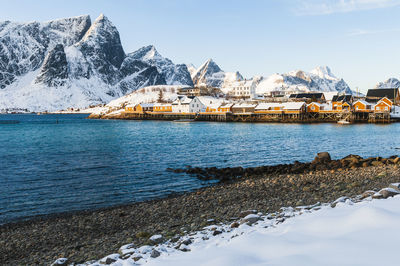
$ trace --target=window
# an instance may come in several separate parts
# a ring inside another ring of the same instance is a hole
[[[388,107],[385,107],[385,111],[388,111]]]
[[[359,110],[359,108],[360,107],[356,106],[356,110]]]
[[[312,105],[311,110],[315,110],[315,107],[313,106]]]

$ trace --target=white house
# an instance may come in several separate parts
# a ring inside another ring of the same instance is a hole
[[[211,106],[220,105],[224,103],[224,99],[215,98],[210,96],[195,96],[197,97],[193,98],[189,105],[189,112],[192,113],[206,112],[207,108],[207,107]]]
[[[186,96],[180,95],[179,95],[176,100],[172,103],[172,112],[175,113],[188,113],[190,112],[190,108],[189,107],[192,100],[192,99]]]
[[[243,81],[237,81],[233,83],[232,83],[230,87],[225,89],[228,93],[230,95],[235,97],[239,97],[248,98],[252,99],[256,97],[256,83],[252,80],[245,80]]]

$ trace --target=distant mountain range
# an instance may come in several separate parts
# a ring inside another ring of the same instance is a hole
[[[33,111],[54,111],[70,107],[79,108],[106,103],[143,87],[157,85],[209,86],[223,88],[228,88],[237,82],[245,79],[239,72],[224,72],[211,58],[197,68],[190,64],[176,64],[159,54],[155,47],[150,45],[131,53],[126,54],[122,46],[118,30],[106,16],[100,15],[93,23],[88,15],[43,22],[18,23],[8,21],[0,22],[0,110],[15,108],[26,109]],[[309,72],[300,70],[282,74],[274,74],[268,77],[257,76],[251,79],[256,86],[256,92],[261,94],[276,91],[288,92],[295,91],[352,92],[344,80],[336,77],[328,67],[319,67]],[[383,83],[378,83],[378,87],[398,86],[400,82],[396,79],[391,79]]]
[[[400,81],[398,79],[394,78],[389,78],[389,79],[383,82],[378,82],[380,83],[376,84],[375,89],[393,88],[400,88]]]

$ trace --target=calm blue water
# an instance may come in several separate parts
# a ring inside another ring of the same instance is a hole
[[[351,153],[363,156],[388,156],[400,153],[400,133],[400,124],[382,125],[365,124],[346,126],[331,124],[260,124],[238,123],[181,123],[149,121],[127,121],[87,120],[85,115],[0,115],[0,120],[19,120],[20,124],[0,124],[0,224],[37,215],[103,207],[140,201],[167,195],[174,192],[190,191],[208,184],[186,175],[167,172],[166,168],[182,168],[187,165],[198,166],[247,166],[270,165],[298,161],[310,161],[318,151],[329,151],[334,158],[342,157]]]

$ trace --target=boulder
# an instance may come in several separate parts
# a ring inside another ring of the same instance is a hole
[[[395,196],[396,195],[400,194],[400,191],[396,190],[392,188],[385,188],[381,190],[378,193],[382,195],[382,197],[386,199],[386,198]]]
[[[214,236],[218,235],[222,233],[222,231],[218,230],[214,230],[213,232],[213,236]]]
[[[164,240],[163,236],[161,235],[154,235],[150,237],[149,240],[154,244],[158,244],[163,242]]]
[[[240,212],[239,217],[243,218],[251,214],[256,214],[257,212],[257,210],[248,210]]]
[[[250,214],[246,216],[247,217],[242,218],[241,223],[248,223],[246,224],[251,225],[260,220],[261,220],[261,217],[259,215],[255,214]]]
[[[374,195],[375,193],[376,195],[376,192],[372,190],[367,190],[369,191],[366,191],[362,194],[360,199],[364,199]]]
[[[236,222],[233,222],[230,226],[231,228],[235,228],[239,227],[240,224],[239,223],[235,221]]]
[[[331,157],[329,153],[327,152],[322,152],[318,153],[316,157],[314,159],[312,163],[316,164],[321,163],[326,163],[331,161]]]
[[[400,183],[393,183],[389,185],[389,188],[392,188],[400,192]]]
[[[156,258],[160,256],[162,254],[160,252],[154,249],[153,249],[150,256],[152,258]]]

